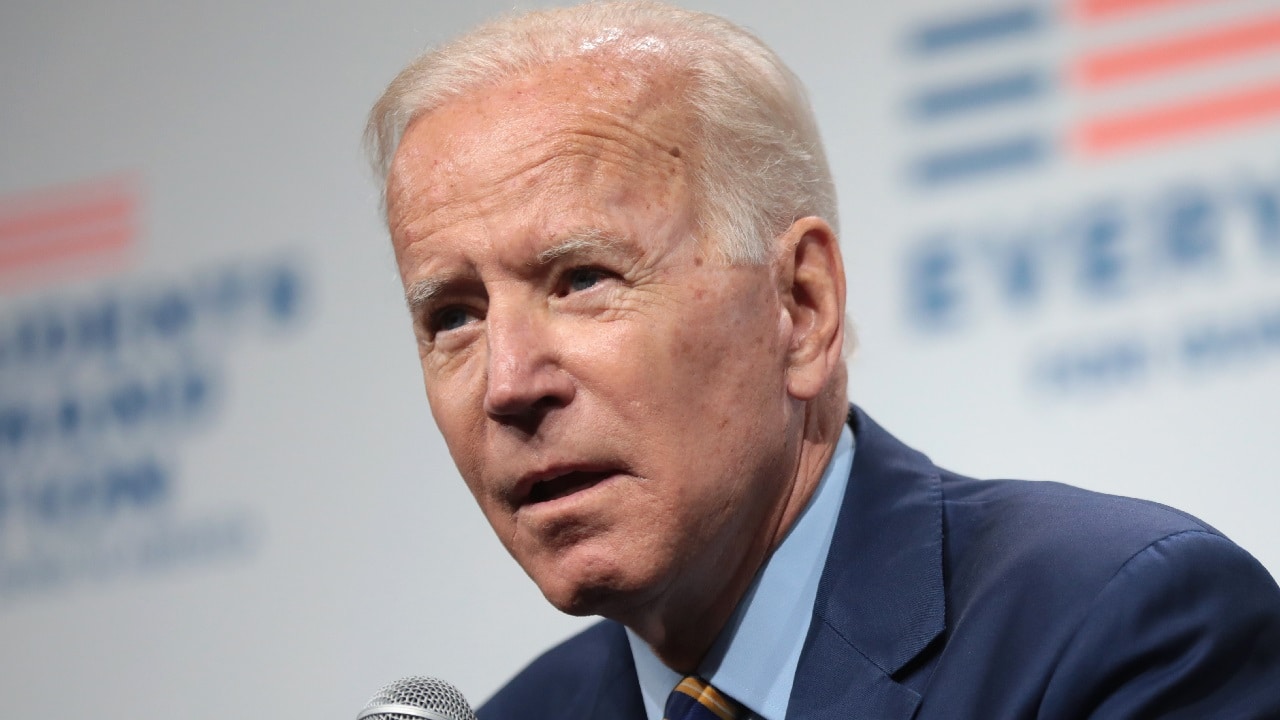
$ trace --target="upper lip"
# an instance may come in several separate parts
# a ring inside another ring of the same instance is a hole
[[[576,462],[572,463],[558,463],[521,475],[513,488],[512,495],[516,505],[520,506],[533,501],[534,490],[539,484],[577,473],[606,475],[621,472],[621,468],[615,464],[590,462]]]

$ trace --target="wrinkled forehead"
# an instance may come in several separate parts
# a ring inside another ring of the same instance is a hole
[[[641,75],[583,62],[565,62],[454,98],[411,122],[394,157],[387,185],[387,219],[393,242],[399,247],[467,226],[518,220],[530,232],[549,232],[557,223],[620,220],[618,213],[658,208],[696,213],[697,203],[690,178],[689,130],[678,81],[668,76]]]
[[[690,115],[685,99],[685,81],[678,73],[652,68],[642,68],[629,61],[599,62],[592,55],[557,62],[504,81],[470,90],[415,119],[407,129],[394,156],[387,184],[388,220],[394,225],[398,208],[410,193],[415,204],[447,203],[469,187],[492,187],[547,163],[574,162],[588,166],[602,163],[631,168],[637,173],[686,174],[693,155]]]

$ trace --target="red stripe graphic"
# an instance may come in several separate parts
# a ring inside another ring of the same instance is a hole
[[[1202,3],[1211,2],[1215,0],[1077,0],[1073,4],[1073,12],[1076,16],[1089,20],[1099,20],[1112,19],[1119,15],[1133,14],[1145,11],[1157,11],[1172,6],[1186,5],[1194,3]]]
[[[1090,87],[1128,80],[1138,77],[1180,70],[1186,67],[1235,57],[1274,48],[1280,48],[1280,13],[1273,16],[1253,19],[1236,24],[1149,43],[1085,55],[1077,64],[1073,75],[1078,83]]]
[[[87,232],[72,232],[60,235],[55,242],[47,242],[16,247],[0,246],[0,271],[14,267],[38,264],[107,251],[123,249],[129,245],[136,230],[130,226],[122,226],[103,230],[93,229]]]
[[[1173,139],[1209,130],[1222,129],[1280,115],[1280,81],[1268,85],[1229,92],[1179,103],[1085,121],[1078,129],[1075,140],[1078,147],[1087,155],[1101,155],[1140,145]]]
[[[31,211],[8,217],[0,216],[0,244],[70,227],[104,221],[124,221],[132,217],[135,202],[126,198],[108,198],[97,201],[93,201],[77,207]]]
[[[92,260],[94,269],[102,268],[104,260],[121,254],[133,244],[137,236],[139,203],[135,180],[131,177],[114,177],[90,182],[31,191],[0,199],[0,279],[6,286],[25,279],[47,266],[62,265],[78,260]]]

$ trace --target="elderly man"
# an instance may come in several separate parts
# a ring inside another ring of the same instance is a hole
[[[832,184],[811,112],[798,81],[758,39],[722,19],[652,3],[617,3],[531,13],[492,23],[423,56],[398,75],[373,111],[367,139],[385,183],[387,219],[413,320],[430,407],[461,474],[502,542],[553,605],[568,613],[608,618],[538,659],[480,710],[481,718],[671,718],[681,717],[838,718],[1280,718],[1280,590],[1257,562],[1205,524],[1168,508],[1045,483],[970,480],[939,469],[847,404],[843,273]]]

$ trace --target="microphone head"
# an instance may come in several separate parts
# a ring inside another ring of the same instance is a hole
[[[417,676],[401,679],[384,686],[371,699],[355,720],[477,720],[476,716],[459,690],[449,683],[433,678]]]

